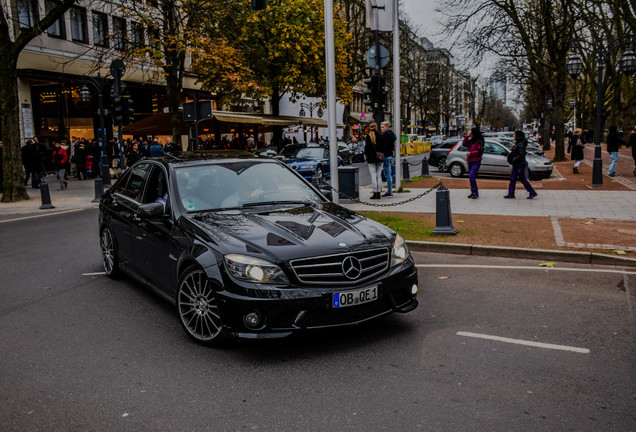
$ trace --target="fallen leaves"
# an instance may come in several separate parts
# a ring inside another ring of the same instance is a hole
[[[554,267],[555,265],[555,263],[553,262],[542,262],[544,263],[540,263],[539,266],[544,267]]]
[[[612,251],[618,255],[626,255],[626,252],[624,250],[620,250],[616,249],[618,250],[614,250]]]

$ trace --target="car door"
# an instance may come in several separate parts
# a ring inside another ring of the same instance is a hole
[[[118,188],[112,194],[111,208],[115,210],[110,224],[117,242],[118,254],[122,264],[136,269],[135,259],[132,244],[132,240],[133,234],[131,230],[131,222],[139,204],[138,199],[141,194],[142,188],[146,174],[150,168],[150,164],[146,163],[141,163],[130,168],[129,172],[122,182],[118,183]]]
[[[497,143],[490,141],[486,141],[480,169],[480,172],[492,174],[506,174],[510,172],[510,166],[507,161],[506,156],[508,152],[504,147]]]
[[[135,213],[131,220],[132,246],[139,273],[156,286],[167,292],[171,291],[170,283],[165,283],[173,278],[169,276],[175,272],[176,260],[180,253],[171,244],[171,236],[174,225],[171,196],[168,187],[168,177],[166,169],[158,164],[153,164],[147,175],[140,201],[140,205],[155,203],[164,203],[164,211],[162,216],[141,216]]]

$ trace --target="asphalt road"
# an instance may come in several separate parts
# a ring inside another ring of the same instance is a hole
[[[628,307],[635,302],[636,276],[609,269],[556,264],[560,270],[539,267],[537,262],[491,258],[417,253],[415,257],[420,269],[420,305],[415,311],[351,329],[304,334],[282,341],[232,344],[222,350],[196,346],[186,337],[171,306],[130,280],[112,281],[101,274],[96,210],[88,210],[0,224],[2,288],[0,292],[0,339],[3,343],[0,365],[0,431],[243,431],[435,431],[636,430],[634,363],[635,346],[634,319]],[[616,286],[625,278],[630,296]]]

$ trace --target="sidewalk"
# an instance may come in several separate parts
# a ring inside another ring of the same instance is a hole
[[[480,197],[476,200],[466,199],[469,192],[467,178],[435,178],[436,170],[431,170],[432,177],[404,184],[408,191],[377,201],[367,199],[372,195],[370,186],[360,187],[360,200],[367,203],[341,203],[346,207],[362,212],[372,217],[386,215],[396,218],[404,218],[434,227],[436,222],[436,190],[404,205],[400,203],[423,193],[441,181],[449,190],[449,201],[453,227],[460,231],[456,236],[429,236],[425,238],[407,238],[414,249],[468,253],[484,253],[507,256],[513,251],[526,257],[533,256],[537,259],[548,259],[557,251],[561,251],[560,259],[578,262],[600,262],[591,258],[600,252],[616,265],[636,266],[636,177],[632,175],[631,159],[619,158],[618,177],[603,176],[604,187],[591,189],[591,160],[582,166],[580,175],[571,175],[571,162],[555,163],[555,172],[550,179],[532,183],[539,194],[535,200],[527,200],[523,188],[517,190],[517,199],[503,199],[507,186],[507,179],[478,179]],[[32,200],[15,203],[0,203],[0,223],[26,216],[38,216],[82,209],[97,208],[99,204],[92,202],[95,197],[95,181],[70,178],[68,188],[59,192],[57,181],[53,175],[48,175],[49,192],[53,209],[41,210],[41,194],[39,189],[26,188]],[[387,207],[375,207],[374,204],[391,205]]]

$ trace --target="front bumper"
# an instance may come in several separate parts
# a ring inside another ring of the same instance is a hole
[[[417,271],[411,258],[379,278],[359,285],[346,287],[304,286],[288,287],[283,289],[267,288],[257,296],[235,294],[226,289],[216,293],[225,334],[232,337],[251,339],[286,337],[298,331],[354,325],[396,312],[406,313],[414,309],[418,306],[416,295],[411,294],[411,287],[418,282]],[[377,300],[359,305],[341,308],[332,307],[332,293],[360,289],[378,285],[378,296]],[[254,311],[262,318],[257,326],[249,327],[244,323],[244,316]]]

